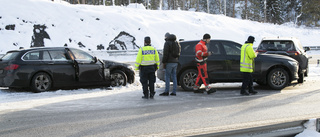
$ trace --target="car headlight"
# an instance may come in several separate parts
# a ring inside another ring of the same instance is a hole
[[[293,66],[297,66],[298,64],[298,62],[294,61],[289,61],[287,62]]]
[[[128,65],[127,68],[133,71],[135,70],[133,66],[132,65]]]

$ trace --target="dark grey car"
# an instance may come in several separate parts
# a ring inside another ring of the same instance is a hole
[[[36,92],[40,92],[47,91],[54,88],[88,87],[95,86],[119,86],[134,82],[135,74],[132,66],[125,64],[107,60],[100,60],[93,56],[79,49],[60,47],[52,47],[48,48],[35,48],[29,49],[8,51],[0,60],[0,87],[19,88],[29,88]]]
[[[223,82],[242,82],[242,74],[240,71],[240,64],[241,44],[232,41],[224,40],[212,40],[208,45],[208,51],[212,51],[213,55],[209,56],[207,60],[207,68],[209,80],[210,83]],[[298,62],[290,57],[279,55],[275,55],[266,54],[262,55],[258,55],[255,59],[255,70],[253,73],[254,81],[258,83],[263,85],[267,84],[273,89],[281,89],[285,87],[294,80],[298,79]],[[195,58],[195,45],[200,41],[196,40],[197,41],[186,41],[180,42],[181,48],[181,55],[179,59],[179,64],[177,70],[177,76],[178,84],[185,90],[192,90],[198,73]],[[160,70],[157,71],[157,76],[159,79],[164,81],[164,70],[160,64]]]

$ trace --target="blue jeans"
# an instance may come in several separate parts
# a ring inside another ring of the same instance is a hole
[[[170,86],[170,78],[172,78],[173,84],[173,89],[172,93],[176,93],[177,85],[177,81],[176,72],[178,64],[179,63],[168,63],[166,64],[165,77],[165,92],[169,92]]]

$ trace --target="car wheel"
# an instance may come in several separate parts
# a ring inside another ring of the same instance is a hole
[[[50,89],[52,85],[52,81],[50,77],[47,73],[40,72],[40,73],[35,74],[32,79],[31,84],[31,88],[33,92],[37,93],[46,91],[50,90]]]
[[[289,82],[289,76],[288,74],[284,69],[280,68],[275,68],[277,69],[273,69],[268,75],[268,84],[272,89],[276,89],[277,90],[285,88],[288,84]]]
[[[127,82],[127,77],[125,73],[123,71],[119,70],[114,70],[116,71],[112,71],[111,74],[111,86],[114,87],[122,86],[126,86]]]
[[[306,74],[302,73],[300,74],[299,75],[298,83],[303,83],[304,81],[304,75]]]
[[[180,84],[183,89],[187,91],[189,91],[193,90],[193,88],[195,84],[198,72],[197,70],[193,69],[189,69],[185,71],[181,74],[180,79]]]

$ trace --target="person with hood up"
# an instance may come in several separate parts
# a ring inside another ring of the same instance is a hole
[[[170,95],[172,96],[176,96],[177,84],[176,70],[177,70],[179,60],[179,56],[175,56],[173,52],[180,52],[176,55],[180,55],[181,50],[181,46],[180,45],[176,40],[176,36],[173,34],[166,35],[169,33],[166,33],[165,38],[166,41],[164,45],[163,51],[163,55],[162,62],[165,69],[165,91],[159,95],[162,96],[168,96],[169,94],[170,84],[170,78],[172,78],[173,84],[173,89],[171,94]],[[174,48],[178,48],[178,50],[172,49]],[[175,47],[176,46],[178,47]]]
[[[243,46],[242,44],[241,51],[240,66],[240,70],[243,74],[243,78],[242,85],[240,93],[242,95],[249,96],[247,95],[254,94],[252,95],[259,93],[253,89],[253,81],[252,72],[254,72],[254,59],[257,56],[253,49],[253,43],[255,40],[256,39],[252,36],[249,36],[247,40]],[[247,87],[249,90],[249,92],[247,91],[246,90]]]

